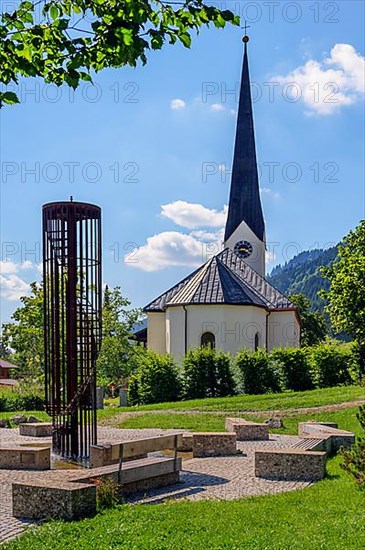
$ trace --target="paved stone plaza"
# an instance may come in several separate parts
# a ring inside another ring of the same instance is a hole
[[[191,500],[214,499],[222,499],[231,500],[248,496],[277,493],[299,489],[310,486],[311,482],[273,481],[254,477],[254,451],[260,449],[274,449],[290,447],[301,439],[297,436],[271,435],[268,441],[246,441],[237,443],[237,448],[242,451],[242,455],[224,457],[196,458],[187,455],[187,459],[183,461],[183,470],[181,476],[181,483],[168,487],[151,490],[146,494],[129,497],[128,502],[161,502],[167,498],[178,499],[183,498]],[[40,478],[59,479],[71,478],[75,476],[75,470],[62,469],[40,472],[12,470],[0,470],[1,493],[0,498],[0,543],[5,541],[19,534],[35,523],[28,520],[18,520],[12,516],[11,487],[12,482],[21,481],[33,481]],[[115,428],[99,428],[99,443],[104,443],[126,439],[135,439],[171,433],[180,433],[182,430],[162,430],[158,429],[138,430],[122,430]],[[17,429],[1,429],[0,436],[1,445],[21,443],[35,443],[39,444],[50,442],[50,438],[35,438],[23,436],[19,436]]]

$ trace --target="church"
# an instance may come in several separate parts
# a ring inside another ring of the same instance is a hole
[[[298,347],[300,343],[300,318],[296,307],[265,279],[265,258],[266,248],[265,225],[260,197],[247,48],[249,39],[244,36],[244,54],[230,191],[228,215],[226,224],[223,249],[200,267],[147,305],[144,310],[147,315],[147,347],[162,354],[170,354],[178,360],[184,357],[188,350],[207,345],[234,355],[243,348],[254,350],[261,348],[269,351],[277,347]]]

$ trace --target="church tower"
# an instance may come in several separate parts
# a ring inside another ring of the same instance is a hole
[[[233,164],[231,182],[228,216],[225,230],[224,245],[232,250],[260,275],[265,278],[265,225],[260,198],[256,152],[250,83],[247,48],[249,39],[246,35],[243,39],[244,45],[244,55],[238,113]]]

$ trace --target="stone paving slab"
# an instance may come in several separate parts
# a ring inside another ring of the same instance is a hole
[[[141,495],[136,494],[128,498],[128,502],[159,502],[169,499],[175,499],[186,498],[190,500],[219,499],[231,500],[254,495],[274,494],[285,491],[290,491],[310,486],[310,482],[273,481],[254,477],[254,451],[260,449],[278,449],[292,446],[301,439],[297,436],[270,435],[270,439],[265,441],[252,441],[238,442],[236,447],[242,451],[242,455],[223,457],[197,458],[184,460],[180,483],[172,486],[151,490]],[[11,484],[16,481],[33,481],[46,478],[52,480],[63,479],[72,479],[75,475],[75,470],[62,469],[39,472],[12,470],[0,470],[0,544],[18,535],[35,522],[27,520],[22,521],[12,517]],[[98,433],[100,443],[116,441],[123,439],[138,439],[142,437],[150,437],[172,433],[181,433],[181,430],[162,430],[158,429],[138,430],[123,430],[115,428],[99,428]],[[0,429],[0,441],[1,445],[35,442],[33,437],[19,436],[18,430],[12,429]],[[50,438],[44,438],[43,443],[51,443]]]

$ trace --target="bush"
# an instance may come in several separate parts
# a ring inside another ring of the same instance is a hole
[[[356,356],[352,344],[336,343],[327,342],[311,348],[310,353],[316,384],[320,388],[331,387],[341,385],[348,385],[356,382],[358,378],[358,369],[356,361]]]
[[[208,347],[189,351],[186,356],[183,363],[183,374],[184,396],[186,399],[190,399],[212,397],[222,397],[234,395],[235,391],[235,384],[231,368],[230,359],[229,355],[222,352],[218,352]]]
[[[45,400],[44,396],[40,393],[31,392],[25,393],[27,392],[16,390],[4,390],[0,389],[0,412],[30,411],[37,410],[43,410],[45,406]]]
[[[170,401],[175,401],[179,399],[181,392],[181,385],[178,374],[176,365],[171,357],[160,355],[150,350],[144,350],[144,352],[139,354],[139,363],[136,373],[130,378],[128,395],[131,405],[142,404],[149,404]]]
[[[247,394],[260,394],[272,392],[276,393],[282,391],[280,373],[275,364],[270,362],[268,354],[263,350],[260,349],[254,352],[243,350],[237,355],[236,364],[239,369],[243,392]]]
[[[340,465],[347,471],[354,479],[356,483],[360,488],[365,489],[365,437],[362,437],[358,439],[357,443],[348,450],[343,450],[341,453],[344,459],[344,463]],[[357,415],[357,418],[365,435],[365,406],[361,406]]]
[[[107,509],[115,508],[119,501],[119,492],[118,485],[111,479],[101,480],[103,479],[96,479],[95,482],[97,487],[96,492],[97,510],[100,511]]]
[[[288,348],[274,349],[270,354],[270,363],[277,369],[281,370],[281,377],[285,389],[296,391],[303,391],[313,389],[314,385],[310,362],[308,358],[306,350],[301,348]]]

